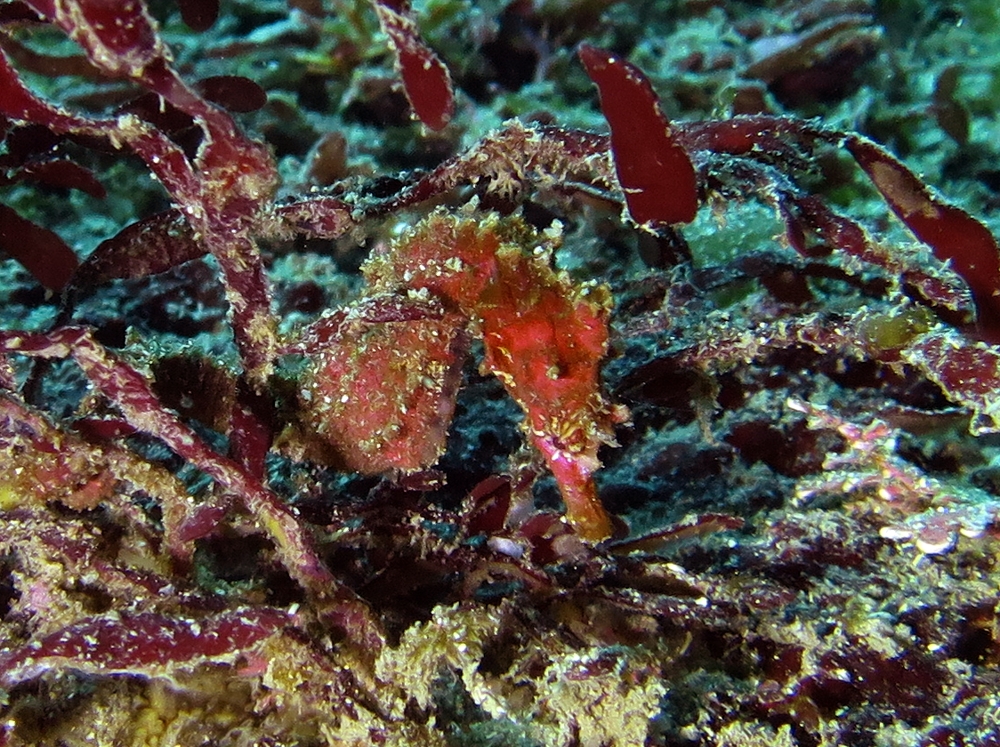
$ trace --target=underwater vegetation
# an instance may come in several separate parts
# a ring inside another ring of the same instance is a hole
[[[523,1],[512,2],[11,0],[0,12],[0,745],[735,745],[997,745],[1000,531],[1000,250],[997,227],[995,10],[991,3]]]

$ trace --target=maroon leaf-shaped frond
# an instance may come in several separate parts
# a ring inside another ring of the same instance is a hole
[[[420,37],[406,0],[373,0],[382,29],[390,38],[397,61],[397,67],[402,78],[405,94],[416,117],[431,130],[439,130],[446,126],[454,112],[454,95],[449,71],[433,50],[425,44]]]
[[[278,632],[293,621],[287,612],[273,608],[236,610],[201,619],[183,619],[152,613],[111,615],[84,619],[0,658],[0,685],[9,689],[49,671],[73,670],[104,675],[163,676],[181,668],[203,663],[219,664],[232,662],[253,645]]]
[[[0,204],[0,249],[23,265],[35,279],[48,289],[58,292],[65,286],[77,267],[78,261],[74,252],[57,234],[24,218],[8,206]]]
[[[849,136],[844,144],[880,192],[890,207],[918,239],[930,246],[937,258],[949,263],[968,285],[976,305],[978,334],[992,342],[1000,341],[1000,247],[986,226],[961,209],[939,198],[909,169],[877,144],[859,136]]]
[[[671,224],[686,223],[694,219],[698,206],[698,191],[695,169],[687,152],[676,140],[673,127],[662,112],[659,101],[648,79],[638,68],[610,52],[582,43],[578,52],[590,78],[598,87],[602,111],[611,128],[611,147],[618,179],[624,194],[629,215],[639,225]]]

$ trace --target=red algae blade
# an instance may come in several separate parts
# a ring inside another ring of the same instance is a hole
[[[0,249],[20,262],[38,282],[50,290],[58,292],[66,285],[78,265],[77,257],[71,248],[55,232],[26,220],[6,205],[0,205]]]
[[[433,51],[422,41],[410,11],[409,2],[398,0],[375,0],[374,4],[382,29],[390,38],[407,99],[418,119],[431,130],[441,130],[447,125],[454,113],[454,94],[449,70]]]
[[[977,310],[977,333],[992,342],[1000,341],[1000,247],[986,226],[959,208],[935,196],[929,188],[901,162],[873,142],[858,136],[849,136],[846,140],[846,147],[880,192],[892,210],[920,240],[930,246],[938,259],[948,263],[969,285]]]
[[[0,684],[8,689],[34,678],[45,672],[69,669],[103,675],[114,674],[137,675],[150,677],[168,675],[180,668],[206,663],[231,663],[253,645],[278,632],[293,620],[287,613],[271,607],[237,610],[198,620],[174,618],[154,613],[126,614],[84,619],[0,658]]]
[[[675,138],[672,126],[661,111],[658,98],[647,78],[638,68],[607,51],[583,43],[577,50],[590,78],[598,86],[602,111],[611,128],[611,147],[618,177],[627,204],[629,216],[639,225],[662,223],[672,224],[687,223],[693,220],[698,208],[698,192],[695,169],[686,151]]]

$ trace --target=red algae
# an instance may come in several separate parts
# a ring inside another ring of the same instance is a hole
[[[833,2],[652,4],[639,24],[628,5],[604,0],[476,5],[379,0],[329,9],[314,0],[262,5],[30,0],[0,4],[0,246],[11,259],[0,271],[0,747],[49,744],[682,745],[713,747],[992,744],[1000,625],[995,543],[1000,536],[998,271],[995,145],[982,139],[997,103],[981,84],[998,52],[985,34],[997,21],[975,4]],[[936,194],[920,174],[963,198],[961,206]]]

